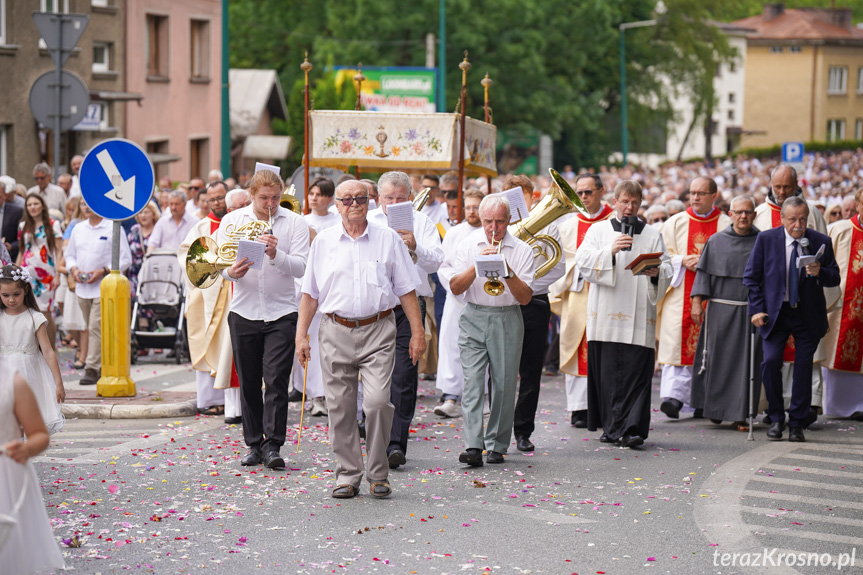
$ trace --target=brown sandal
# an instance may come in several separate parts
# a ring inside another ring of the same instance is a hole
[[[384,498],[389,496],[392,492],[389,482],[387,480],[377,481],[370,481],[370,494],[377,498]]]
[[[737,431],[742,432],[747,432],[749,431],[749,427],[748,423],[739,421],[734,423],[734,427]]]
[[[342,498],[346,499],[355,497],[359,492],[357,488],[352,485],[348,484],[344,484],[342,485],[338,485],[332,492],[332,498]]]

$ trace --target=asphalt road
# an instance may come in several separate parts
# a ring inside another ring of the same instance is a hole
[[[375,500],[365,492],[353,500],[332,500],[334,462],[327,441],[326,418],[305,418],[300,454],[287,445],[281,452],[289,462],[286,471],[242,468],[238,463],[245,451],[240,426],[226,426],[220,417],[185,418],[180,420],[71,420],[36,463],[58,544],[63,545],[68,566],[78,573],[859,573],[863,563],[863,440],[858,423],[823,418],[807,434],[808,443],[766,442],[766,426],[756,427],[756,442],[746,441],[746,434],[685,415],[672,422],[656,409],[652,431],[643,449],[623,449],[598,442],[598,434],[569,426],[562,377],[544,378],[533,454],[521,454],[513,446],[502,465],[468,469],[456,461],[461,450],[461,419],[443,420],[434,415],[433,383],[423,382],[406,466],[390,474],[394,494],[388,500]],[[819,565],[785,566],[785,553],[817,552]],[[854,553],[855,567],[820,566],[820,561],[847,561],[840,554]],[[299,414],[292,403],[288,440],[296,442]],[[58,542],[77,536],[80,548]],[[654,407],[659,408],[658,381],[654,391]]]

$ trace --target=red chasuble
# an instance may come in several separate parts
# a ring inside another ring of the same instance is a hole
[[[697,273],[685,268],[684,283],[682,329],[681,342],[681,365],[692,366],[694,362],[694,358],[700,327],[693,322],[691,316],[691,305],[690,296],[695,279]],[[689,221],[686,255],[695,255],[701,253],[709,237],[717,232],[718,220],[721,214],[720,210],[715,208],[706,216],[702,217],[695,213],[690,206],[686,211]]]
[[[207,217],[210,222],[210,235],[214,234],[220,225],[221,219],[216,216],[213,212],[210,212]],[[235,366],[232,362],[232,370],[230,384],[230,388],[239,388],[239,381]],[[231,293],[233,293],[233,282],[231,285]]]
[[[843,301],[843,310],[836,347],[836,353],[834,361],[834,369],[852,372],[859,372],[863,358],[863,350],[860,345],[861,335],[863,331],[863,257],[859,256],[863,248],[863,229],[860,222],[860,216],[856,215],[851,220],[852,226],[851,253],[845,283],[845,289]]]
[[[579,213],[575,214],[578,220],[577,247],[580,247],[587,232],[592,225],[598,222],[608,219],[613,213],[613,209],[609,205],[604,205],[597,217],[592,219],[586,215]],[[578,364],[578,376],[587,377],[587,341],[585,333],[580,342],[577,350]],[[589,283],[587,288],[589,291]]]

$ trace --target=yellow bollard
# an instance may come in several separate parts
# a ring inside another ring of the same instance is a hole
[[[135,385],[130,376],[130,285],[128,279],[117,270],[113,270],[103,280],[100,287],[101,303],[101,325],[102,367],[101,376],[97,383],[97,395],[103,397],[132,397],[136,395]]]

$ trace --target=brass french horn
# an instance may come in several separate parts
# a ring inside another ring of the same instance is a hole
[[[552,187],[541,202],[531,211],[527,218],[515,224],[516,228],[514,236],[532,246],[535,252],[534,258],[544,258],[545,262],[536,269],[535,278],[540,278],[547,274],[560,260],[563,252],[559,243],[549,235],[538,233],[544,228],[559,217],[576,210],[586,215],[587,211],[577,194],[561,175],[550,167],[549,172],[552,179]],[[551,256],[543,246],[543,242],[551,248]]]
[[[300,214],[302,213],[301,201],[295,196],[295,186],[292,184],[288,190],[283,193],[280,199],[280,206],[285,208],[295,213]]]
[[[187,277],[194,286],[200,289],[205,289],[213,285],[220,276],[221,271],[230,267],[236,262],[239,240],[246,240],[254,241],[262,234],[271,233],[271,222],[266,222],[259,220],[253,220],[239,227],[229,224],[224,231],[229,239],[220,246],[209,236],[203,236],[195,240],[190,246],[185,260]]]

